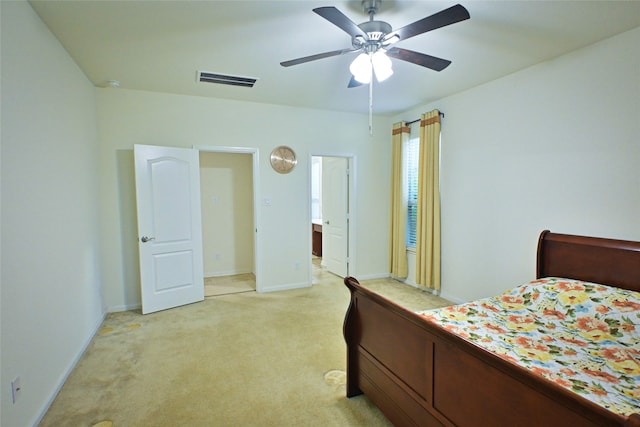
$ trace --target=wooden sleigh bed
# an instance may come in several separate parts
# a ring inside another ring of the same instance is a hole
[[[615,413],[543,377],[504,359],[361,286],[355,278],[348,277],[343,280],[351,292],[351,300],[344,323],[344,334],[347,345],[347,397],[365,393],[395,426],[536,426],[615,426],[640,427],[640,409],[626,416]],[[635,242],[558,234],[543,230],[539,239],[537,253],[537,278],[554,277],[569,278],[640,291],[640,242]]]

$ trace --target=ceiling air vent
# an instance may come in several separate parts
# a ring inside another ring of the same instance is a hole
[[[257,80],[256,78],[237,76],[227,75],[216,73],[201,71],[199,71],[197,77],[199,82],[211,83],[215,83],[236,86],[249,87],[253,87]]]

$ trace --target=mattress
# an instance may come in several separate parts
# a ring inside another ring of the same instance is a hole
[[[625,416],[638,412],[640,405],[640,293],[608,286],[569,279],[551,277],[533,281],[511,289],[501,295],[459,305],[417,312],[424,318],[448,330],[512,363],[519,365],[612,411]]]

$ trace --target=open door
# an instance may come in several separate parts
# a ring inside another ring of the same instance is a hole
[[[349,202],[348,159],[340,157],[323,157],[322,166],[322,243],[323,263],[329,271],[341,277],[346,277],[348,273],[348,227],[349,215],[348,210]]]
[[[145,314],[204,300],[202,233],[200,201],[199,154],[196,149],[134,145],[137,205],[138,237],[141,281],[142,313]]]

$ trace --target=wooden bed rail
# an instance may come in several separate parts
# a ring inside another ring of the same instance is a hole
[[[511,363],[381,296],[363,286],[354,277],[346,277],[344,282],[351,292],[351,300],[344,322],[343,331],[347,346],[347,397],[364,393],[375,403],[395,426],[495,427],[502,426],[537,427],[542,426],[601,426],[640,427],[640,412],[626,417],[616,414],[518,365]],[[565,235],[543,231],[538,240],[537,277],[556,276],[609,284],[628,289],[640,290],[640,242]]]

